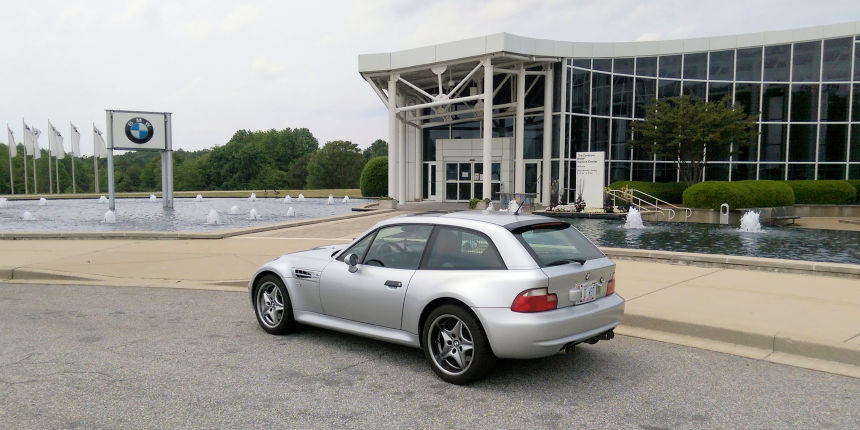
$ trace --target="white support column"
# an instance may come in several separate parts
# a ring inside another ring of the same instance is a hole
[[[517,71],[516,100],[515,133],[515,149],[514,162],[515,166],[514,185],[514,192],[519,193],[525,192],[524,169],[524,114],[525,106],[524,102],[525,94],[525,67],[521,64]]]
[[[405,204],[407,200],[406,194],[407,186],[406,182],[407,152],[407,126],[405,121],[398,120],[398,138],[397,161],[397,196],[398,204]],[[401,95],[399,104],[402,106],[406,105],[406,98]]]
[[[420,201],[423,197],[423,184],[427,179],[423,177],[423,131],[420,127],[414,131],[415,133],[415,171],[413,175],[415,179],[414,188],[414,193],[415,199]],[[414,117],[420,113],[416,111],[411,115]]]
[[[492,170],[492,124],[493,102],[493,66],[490,58],[483,60],[484,74],[484,79],[483,86],[484,90],[483,107],[483,131],[482,138],[483,160],[483,178],[482,190],[483,198],[492,198],[491,184]]]
[[[543,156],[542,169],[541,204],[548,207],[550,203],[551,180],[552,140],[552,133],[553,129],[552,124],[553,98],[553,70],[551,64],[545,67],[546,74],[543,79],[545,79],[543,129]]]
[[[389,79],[388,86],[388,136],[388,146],[389,150],[388,159],[388,196],[395,198],[396,196],[395,183],[396,185],[395,177],[396,173],[397,137],[398,131],[397,127],[396,108],[396,84],[398,79],[397,75],[392,74]]]

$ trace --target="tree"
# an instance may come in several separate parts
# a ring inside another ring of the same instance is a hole
[[[388,146],[387,142],[381,139],[376,139],[368,148],[364,149],[363,154],[366,160],[370,161],[369,160],[374,157],[381,156],[388,156]]]
[[[307,186],[312,189],[329,188],[357,188],[359,184],[359,179],[365,160],[357,145],[347,141],[330,141],[324,147],[312,155],[308,164]]]
[[[362,171],[360,179],[360,189],[363,197],[379,197],[388,195],[388,156],[373,157],[369,162],[367,162]]]
[[[718,101],[705,102],[700,99],[684,95],[656,101],[647,106],[645,120],[632,122],[629,144],[648,153],[675,161],[679,169],[681,180],[688,183],[701,182],[704,168],[710,159],[725,159],[728,155],[738,153],[741,147],[750,145],[758,134],[755,125],[756,119],[744,112],[740,105],[732,105],[728,97]]]

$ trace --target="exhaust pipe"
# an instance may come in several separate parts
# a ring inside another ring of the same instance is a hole
[[[610,340],[614,338],[614,329],[612,329],[591,338],[585,341],[586,343],[591,344],[596,344],[598,341],[603,340]]]

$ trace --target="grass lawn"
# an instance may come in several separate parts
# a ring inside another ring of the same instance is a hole
[[[174,191],[174,197],[195,197],[198,193],[205,197],[248,197],[253,191],[259,198],[270,197],[282,197],[289,195],[295,199],[300,193],[307,197],[328,197],[331,193],[336,199],[347,195],[351,198],[361,198],[361,193],[359,189],[314,189],[312,190],[225,190],[203,191]],[[107,192],[101,193],[53,194],[3,195],[9,200],[20,200],[37,199],[41,197],[48,199],[93,198],[97,198],[102,195],[107,196]],[[161,198],[161,191],[157,192],[116,192],[116,198],[143,198],[153,194]]]

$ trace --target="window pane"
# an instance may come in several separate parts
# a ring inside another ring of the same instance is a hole
[[[612,63],[612,59],[593,59],[593,69],[599,71],[611,72]]]
[[[853,102],[852,117],[852,121],[860,121],[860,84],[853,84]]]
[[[784,179],[785,171],[785,164],[761,164],[759,167],[759,179],[782,180]]]
[[[589,133],[588,124],[588,117],[578,116],[573,116],[571,124],[571,145],[575,155],[576,152],[588,152],[588,137]]]
[[[337,260],[344,261],[345,257],[350,254],[356,254],[359,262],[363,261],[366,252],[374,237],[375,233],[376,232],[372,232],[364,237],[342,254],[338,256]]]
[[[847,146],[848,128],[847,124],[823,124],[820,129],[818,161],[833,162],[844,162],[847,158]]]
[[[844,38],[840,39],[824,40],[823,67],[823,75],[822,80],[827,81],[846,81],[850,80],[850,74],[851,64],[850,60],[853,41],[849,38]]]
[[[499,253],[487,237],[482,234],[467,230],[448,227],[439,227],[432,246],[428,251],[426,262],[422,269],[472,269],[501,270],[505,268]]]
[[[457,163],[447,163],[446,166],[446,180],[457,180]]]
[[[513,137],[513,118],[504,118],[502,119],[494,119],[492,127],[493,127],[493,137]]]
[[[417,269],[428,239],[432,230],[432,226],[426,225],[397,225],[383,228],[379,230],[364,260],[364,264],[381,266],[386,268],[409,269]]]
[[[735,155],[733,155],[733,160],[738,161],[757,161],[758,151],[758,136],[754,136],[748,145],[740,145],[736,143],[733,144],[733,150],[735,151]]]
[[[492,163],[491,167],[492,171],[491,176],[491,181],[501,181],[500,177],[501,165],[500,163]]]
[[[613,160],[630,160],[630,149],[626,142],[628,133],[628,128],[631,121],[622,119],[614,119],[612,129],[611,156]]]
[[[860,164],[852,164],[854,165],[849,165],[848,174],[848,179],[860,179]]]
[[[643,163],[632,163],[632,180],[637,181],[652,181],[654,177],[654,163],[650,162]]]
[[[676,163],[656,163],[655,174],[655,182],[676,182],[678,179],[678,171]]]
[[[605,118],[592,118],[592,129],[590,151],[594,152],[599,151],[606,151],[608,146],[609,130],[609,119]]]
[[[707,73],[707,53],[696,53],[692,54],[685,54],[684,58],[683,77],[685,79],[706,79]]]
[[[844,164],[819,164],[818,167],[817,179],[821,180],[826,179],[834,180],[835,179],[840,180],[844,180],[846,171]]]
[[[499,183],[492,183],[491,186],[491,190],[492,194],[491,199],[495,201],[496,201],[500,200],[501,184]]]
[[[572,66],[577,67],[587,68],[591,68],[591,59],[573,59],[572,64]]]
[[[620,181],[624,181],[629,180],[630,174],[630,163],[622,163],[614,162],[610,164],[610,183]]]
[[[459,180],[465,181],[469,181],[471,178],[471,163],[459,163]]]
[[[729,179],[728,178],[729,165],[724,163],[713,164],[709,163],[705,169],[705,180],[725,181]]]
[[[612,116],[623,117],[632,117],[633,90],[633,77],[615,76],[613,78],[613,107]]]
[[[448,125],[424,129],[423,140],[423,161],[436,161],[436,139],[446,139],[450,137]]]
[[[450,183],[446,183],[446,200],[457,200],[457,183],[453,183],[449,182]]]
[[[764,87],[762,117],[762,121],[783,121],[787,120],[788,96],[787,98],[788,85],[776,84],[766,84]]]
[[[756,164],[738,164],[736,163],[732,165],[731,177],[733,181],[755,179],[756,175],[755,168],[756,170]]]
[[[552,149],[552,153],[551,154],[552,158],[560,158],[560,140],[559,136],[560,128],[560,119],[559,115],[553,115],[552,120],[551,128],[552,132],[552,141],[551,145]]]
[[[826,121],[830,122],[839,121],[848,121],[848,114],[849,94],[850,88],[848,84],[824,84],[822,87],[821,112],[821,121]]]
[[[737,52],[737,60],[736,81],[761,81],[762,63],[762,48],[750,48],[746,49],[739,49]]]
[[[471,184],[469,183],[460,183],[458,186],[459,191],[458,194],[458,200],[464,201],[465,200],[469,200],[471,197]]]
[[[476,139],[481,137],[480,122],[474,121],[475,122],[470,122],[454,124],[451,127],[451,139]]]
[[[817,130],[817,125],[813,124],[805,125],[792,124],[790,129],[789,150],[789,161],[815,161]]]
[[[859,44],[855,42],[854,57],[854,81],[860,81],[860,46],[856,46]]]
[[[524,158],[529,159],[542,158],[543,154],[543,116],[537,116],[535,117],[529,117],[525,118],[524,131]]]
[[[788,180],[795,180],[814,179],[814,164],[789,164],[788,167]]]
[[[860,161],[860,124],[851,124],[850,157],[850,161],[855,162]]]
[[[641,57],[636,59],[636,74],[640,76],[646,76],[657,77],[657,61],[656,57]]]
[[[764,81],[788,81],[789,75],[790,45],[766,46],[765,48],[764,71]]]
[[[718,51],[710,53],[709,76],[710,80],[733,80],[734,62],[734,50],[729,50],[727,51]]]
[[[604,257],[603,253],[599,250],[577,230],[571,225],[562,222],[552,225],[542,224],[538,227],[516,233],[517,238],[537,257],[537,262],[542,266],[567,263],[568,259],[583,259],[587,260]]]
[[[732,99],[732,83],[710,83],[708,88],[708,101],[717,101],[721,100],[725,97],[728,97],[728,102],[731,103]]]
[[[594,115],[610,115],[611,95],[611,74],[595,73],[592,79],[592,104],[591,113]]]
[[[661,99],[678,96],[680,95],[681,81],[660,80],[658,86],[659,84],[659,98]]]
[[[760,161],[781,161],[785,160],[786,132],[786,125],[782,124],[763,124],[762,127]]]
[[[738,83],[735,87],[735,101],[743,107],[745,112],[754,116],[760,113],[759,105],[760,101],[760,84],[744,83]]]
[[[635,97],[636,99],[635,114],[637,118],[645,118],[645,107],[656,99],[656,85],[657,81],[654,79],[650,79],[636,78],[635,83]]]
[[[634,71],[634,58],[619,58],[614,60],[614,73],[621,74],[628,74],[632,75]]]
[[[791,86],[792,97],[791,118],[791,122],[815,122],[818,114],[819,86],[807,84],[800,85],[796,84]]]
[[[526,76],[526,90],[528,91],[525,95],[525,109],[544,107],[544,99],[545,93],[544,88],[546,80],[540,76]]]
[[[659,57],[659,76],[666,78],[681,78],[681,67],[682,59],[681,55],[672,55],[670,56],[663,56]]]
[[[793,64],[792,80],[796,82],[801,81],[818,81],[820,76],[820,68],[821,44],[818,40],[814,42],[798,43],[794,45]]]
[[[475,182],[473,185],[474,190],[473,193],[474,198],[479,199],[483,199],[483,183],[481,182]]]
[[[493,77],[494,89],[498,87],[498,90],[493,98],[493,104],[498,105],[510,103],[513,101],[513,83],[514,79],[510,79],[505,80],[506,75],[498,74]],[[560,76],[560,73],[556,74]]]
[[[569,111],[572,113],[588,113],[589,105],[589,98],[590,80],[591,72],[577,69],[573,69],[571,80],[571,105]]]
[[[706,97],[706,82],[684,81],[683,88],[683,94],[700,99],[704,101]]]

